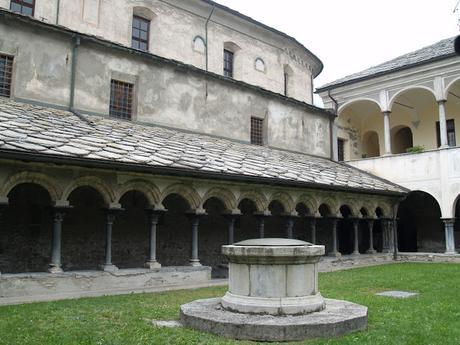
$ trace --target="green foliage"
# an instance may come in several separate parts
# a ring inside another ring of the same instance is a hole
[[[452,264],[393,264],[389,265],[320,274],[320,286],[322,294],[328,298],[343,299],[369,306],[369,331],[352,334],[341,338],[306,342],[301,344],[328,345],[370,344],[375,345],[458,345],[460,337],[460,305],[459,301],[460,265]],[[209,288],[204,289],[151,294],[132,295],[84,299],[67,301],[0,307],[0,344],[5,345],[126,345],[177,344],[181,345],[206,344],[227,345],[234,344],[245,345],[254,344],[249,342],[238,342],[186,329],[175,329],[157,328],[150,325],[148,320],[157,319],[169,320],[178,318],[178,309],[180,305],[196,299],[223,296],[226,288]],[[375,293],[388,290],[399,290],[420,292],[419,296],[408,299],[398,299],[376,296]]]
[[[407,149],[406,152],[409,153],[421,153],[425,151],[425,147],[420,145],[417,145]]]

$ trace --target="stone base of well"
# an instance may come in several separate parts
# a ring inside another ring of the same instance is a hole
[[[236,313],[225,310],[221,305],[221,297],[212,299],[199,300],[181,306],[180,312],[181,322],[184,326],[225,337],[242,340],[265,341],[297,341],[318,338],[329,338],[344,335],[353,332],[367,329],[368,317],[367,307],[344,301],[325,299],[326,308],[322,311],[306,315],[292,316],[285,316],[257,315]]]

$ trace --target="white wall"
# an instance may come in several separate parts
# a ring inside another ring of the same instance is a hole
[[[383,157],[352,161],[347,163],[355,167],[369,172],[403,186],[414,191],[423,191],[433,196],[437,201],[441,209],[443,218],[455,218],[455,206],[457,198],[460,194],[460,148],[451,148],[447,149],[430,151],[418,154],[406,154]]]

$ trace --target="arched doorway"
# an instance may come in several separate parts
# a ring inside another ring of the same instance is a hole
[[[241,212],[241,216],[237,218],[237,220],[235,223],[235,242],[244,241],[242,240],[258,238],[259,234],[257,230],[257,223],[255,214],[257,211],[256,203],[251,200],[246,198],[241,201],[238,206]]]
[[[104,263],[105,256],[106,220],[105,210],[106,206],[102,195],[94,188],[87,186],[82,186],[72,191],[68,198],[69,202],[72,207],[67,213],[64,219],[62,237],[62,261],[64,270],[94,270],[100,268],[100,265]]]
[[[408,149],[413,147],[413,137],[412,132],[410,128],[405,126],[399,126],[392,129],[392,149],[394,154],[406,153]]]
[[[192,235],[191,226],[188,218],[186,212],[190,210],[190,205],[183,197],[178,194],[171,194],[164,199],[163,204],[168,211],[160,218],[157,229],[157,250],[158,262],[163,266],[187,266],[191,257],[191,251]]]
[[[24,183],[14,187],[8,195],[9,203],[4,212],[2,229],[6,230],[0,232],[0,272],[5,273],[38,272],[43,272],[47,271],[50,260],[53,222],[50,196],[46,189],[36,184],[28,183]]]
[[[414,191],[409,193],[406,199],[400,203],[398,211],[398,243],[399,251],[404,252],[445,252],[445,244],[443,228],[441,218],[441,211],[438,203],[435,198],[426,192],[418,191]]]
[[[113,264],[120,268],[139,268],[144,266],[149,248],[149,217],[147,211],[149,204],[147,199],[143,193],[134,190],[124,194],[120,199],[120,203],[124,211],[117,216],[113,226],[112,245]]]
[[[365,156],[366,158],[379,157],[380,155],[380,149],[378,133],[374,131],[368,131],[370,132],[366,132],[363,136],[363,148],[362,146],[363,153],[363,157]]]
[[[271,216],[266,218],[265,231],[265,237],[270,238],[286,238],[286,231],[285,220],[283,214],[285,211],[283,206],[280,202],[275,200],[269,204],[269,211],[271,212]]]
[[[212,278],[223,278],[227,276],[227,270],[222,266],[227,262],[221,251],[223,245],[227,244],[228,226],[227,227],[228,221],[223,215],[226,209],[224,203],[219,199],[214,197],[209,199],[204,203],[203,207],[206,211],[207,215],[200,220],[200,227],[199,246],[201,263],[205,266],[210,266],[212,269]]]
[[[338,221],[337,227],[339,243],[339,252],[344,255],[348,255],[353,253],[354,245],[354,232],[352,216],[352,212],[348,206],[345,205],[339,208],[343,218]]]

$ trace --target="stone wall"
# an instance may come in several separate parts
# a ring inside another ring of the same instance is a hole
[[[330,158],[330,116],[322,110],[304,105],[229,81],[205,75],[201,72],[152,58],[135,56],[127,51],[121,51],[83,40],[77,54],[75,105],[77,111],[89,114],[108,116],[110,100],[110,81],[114,79],[134,84],[134,120],[150,124],[166,126],[233,139],[244,142],[250,142],[250,118],[255,117],[264,119],[266,144],[272,147],[306,153]],[[13,98],[68,107],[71,81],[72,41],[70,36],[9,21],[0,23],[0,52],[14,55],[13,86]]]

